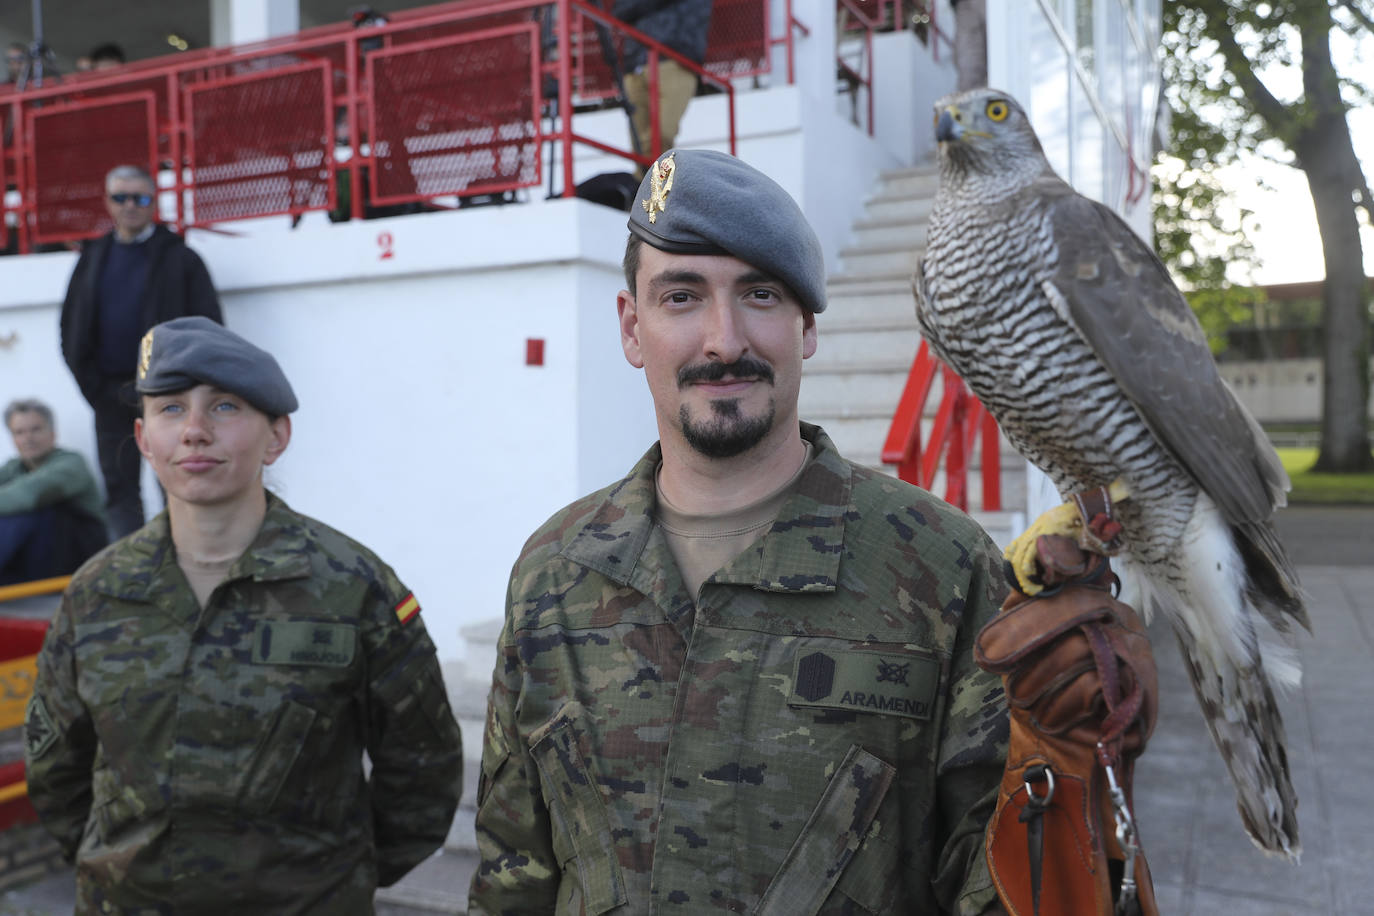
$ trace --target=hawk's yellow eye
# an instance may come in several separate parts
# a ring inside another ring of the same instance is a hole
[[[986,108],[986,114],[988,118],[996,122],[1003,121],[1007,116],[1009,112],[1009,107],[1004,101],[991,101]]]

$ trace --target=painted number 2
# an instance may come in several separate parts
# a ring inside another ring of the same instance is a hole
[[[394,257],[393,243],[394,241],[393,235],[389,232],[383,231],[377,235],[377,243],[381,251],[379,256],[379,260],[386,260]]]

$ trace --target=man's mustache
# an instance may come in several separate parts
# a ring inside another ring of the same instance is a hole
[[[773,371],[769,365],[759,360],[749,357],[743,357],[730,364],[714,362],[685,367],[679,370],[677,377],[680,388],[695,382],[712,382],[721,380],[728,376],[736,378],[756,378],[771,384],[774,380]]]

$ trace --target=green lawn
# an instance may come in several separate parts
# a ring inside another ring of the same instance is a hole
[[[1317,448],[1278,448],[1277,452],[1292,481],[1293,489],[1288,495],[1289,504],[1309,503],[1374,505],[1374,473],[1360,474],[1317,474],[1310,471],[1317,458]]]

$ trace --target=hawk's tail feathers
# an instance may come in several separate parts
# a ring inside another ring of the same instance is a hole
[[[1232,535],[1245,567],[1247,596],[1271,627],[1282,633],[1289,633],[1292,621],[1296,621],[1310,632],[1311,625],[1296,571],[1278,537],[1271,520],[1259,522],[1247,522],[1232,526]]]
[[[1297,798],[1291,783],[1282,718],[1263,668],[1238,669],[1225,660],[1219,667],[1206,652],[1199,652],[1183,629],[1175,627],[1176,635],[1208,728],[1226,764],[1237,792],[1237,806],[1249,837],[1263,852],[1297,862],[1301,853],[1296,812]]]

